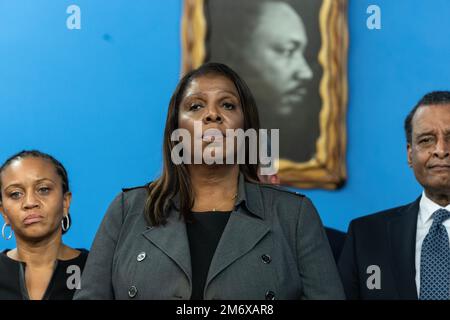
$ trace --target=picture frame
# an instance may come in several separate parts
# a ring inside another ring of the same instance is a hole
[[[348,89],[347,76],[348,29],[347,20],[347,0],[292,0],[290,1],[261,1],[276,3],[267,5],[267,19],[260,16],[254,19],[252,24],[261,23],[261,30],[274,30],[291,19],[293,24],[286,26],[287,30],[301,30],[291,26],[301,24],[304,28],[307,40],[302,55],[298,54],[297,62],[304,58],[303,71],[306,65],[310,72],[304,72],[304,87],[295,87],[304,95],[286,98],[285,101],[298,103],[293,108],[284,107],[282,102],[271,104],[277,107],[264,110],[261,96],[258,92],[258,83],[250,81],[251,74],[243,77],[254,93],[260,113],[262,127],[279,113],[287,113],[284,118],[279,117],[280,131],[280,157],[278,165],[281,184],[299,188],[337,189],[344,185],[347,177],[346,168],[346,128],[347,94]],[[181,27],[182,60],[181,73],[185,73],[208,61],[222,62],[229,65],[230,52],[240,54],[245,51],[244,46],[253,41],[257,45],[265,40],[266,35],[256,42],[257,31],[253,31],[249,38],[221,57],[221,53],[227,51],[223,44],[233,42],[249,33],[243,24],[239,25],[237,16],[241,15],[251,22],[251,0],[184,0]],[[295,46],[292,50],[277,49],[280,57],[294,54]],[[245,65],[230,66],[240,75],[245,74]],[[265,27],[264,22],[276,20],[278,25]],[[251,54],[264,50],[250,50]],[[302,37],[292,42],[301,42]]]

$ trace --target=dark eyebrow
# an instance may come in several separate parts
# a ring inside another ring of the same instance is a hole
[[[419,134],[414,137],[414,140],[419,142],[420,140],[424,138],[432,137],[435,135],[431,133],[426,132],[428,133],[425,133]]]
[[[435,134],[431,131],[427,131],[419,133],[416,135],[417,138],[430,135],[434,135]]]
[[[5,190],[12,187],[22,187],[22,185],[17,183],[13,184],[11,184],[5,187]]]
[[[36,183],[40,183],[47,180],[48,181],[53,182],[51,183],[55,184],[57,183],[52,180],[53,179],[46,178],[40,178],[42,179],[38,179],[36,182]]]
[[[54,184],[55,184],[57,183],[52,180],[48,178],[40,178],[42,179],[38,179],[35,183],[37,184],[40,183],[44,181],[49,181]],[[22,184],[18,183],[15,183],[11,184],[5,187],[5,190],[12,187],[18,187],[22,188],[23,186]]]
[[[204,103],[206,100],[206,95],[200,92],[196,93],[194,93],[186,96],[182,99],[185,100],[199,99],[202,100]],[[222,94],[226,94],[226,96],[220,98],[222,99],[228,97],[228,95],[229,95],[239,100],[240,100],[240,98],[238,94],[232,91],[227,90],[223,90],[219,93]]]
[[[205,94],[204,94],[200,92],[194,92],[194,93],[187,95],[184,96],[183,101],[184,99],[195,98],[199,98],[203,100],[204,100]]]
[[[240,99],[239,94],[237,94],[234,92],[226,90],[223,90],[222,93],[225,93],[234,97],[238,99]]]

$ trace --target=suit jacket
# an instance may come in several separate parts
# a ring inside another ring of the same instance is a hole
[[[305,197],[271,186],[258,185],[245,182],[241,174],[239,181],[238,195],[235,208],[228,221],[211,262],[204,290],[204,299],[344,299],[342,284],[320,219],[311,201]],[[122,192],[111,204],[97,233],[82,278],[81,287],[74,299],[187,299],[191,298],[192,278],[189,246],[185,222],[180,217],[177,198],[173,199],[167,224],[163,226],[148,227],[143,212],[148,190],[143,187]]]
[[[353,220],[350,224],[347,237],[339,262],[339,269],[346,295],[348,299],[407,299],[412,300],[417,299],[417,292],[415,280],[415,253],[417,221],[420,197],[416,201],[407,205],[395,208]],[[377,281],[376,273],[380,276]],[[374,285],[378,281],[378,286]]]

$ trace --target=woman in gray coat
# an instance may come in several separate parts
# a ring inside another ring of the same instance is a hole
[[[255,102],[247,86],[234,71],[222,64],[208,63],[185,75],[178,85],[171,99],[166,122],[163,148],[164,164],[162,176],[146,186],[123,190],[111,204],[96,235],[82,278],[81,287],[75,299],[335,299],[344,299],[343,290],[329,245],[318,214],[310,200],[302,195],[260,183],[257,174],[258,164],[249,160],[252,149],[248,139],[236,146],[223,143],[230,131],[259,129],[258,113]],[[240,150],[245,150],[244,163],[238,164],[236,160]]]

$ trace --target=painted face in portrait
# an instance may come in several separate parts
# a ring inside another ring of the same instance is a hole
[[[71,200],[71,192],[63,193],[62,184],[62,180],[52,163],[46,159],[30,157],[16,159],[4,169],[0,176],[2,189],[2,202],[0,210],[6,223],[10,225],[17,237],[27,241],[31,241],[35,242],[40,241],[56,233],[61,232],[61,222],[64,216],[68,214]]]
[[[416,179],[424,188],[426,192],[437,193],[450,193],[450,105],[436,105],[434,106],[423,106],[418,108],[412,120],[412,139],[407,149],[408,153],[408,162],[413,169]]]
[[[305,82],[313,78],[312,71],[303,54],[308,42],[304,25],[301,18],[290,5],[280,2],[268,2],[261,5],[260,12],[253,29],[248,38],[248,45],[243,48],[244,59],[251,67],[252,73],[247,72],[244,77],[255,94],[258,104],[265,108],[272,108],[271,112],[284,116],[289,116],[295,108],[303,101],[306,94]]]

